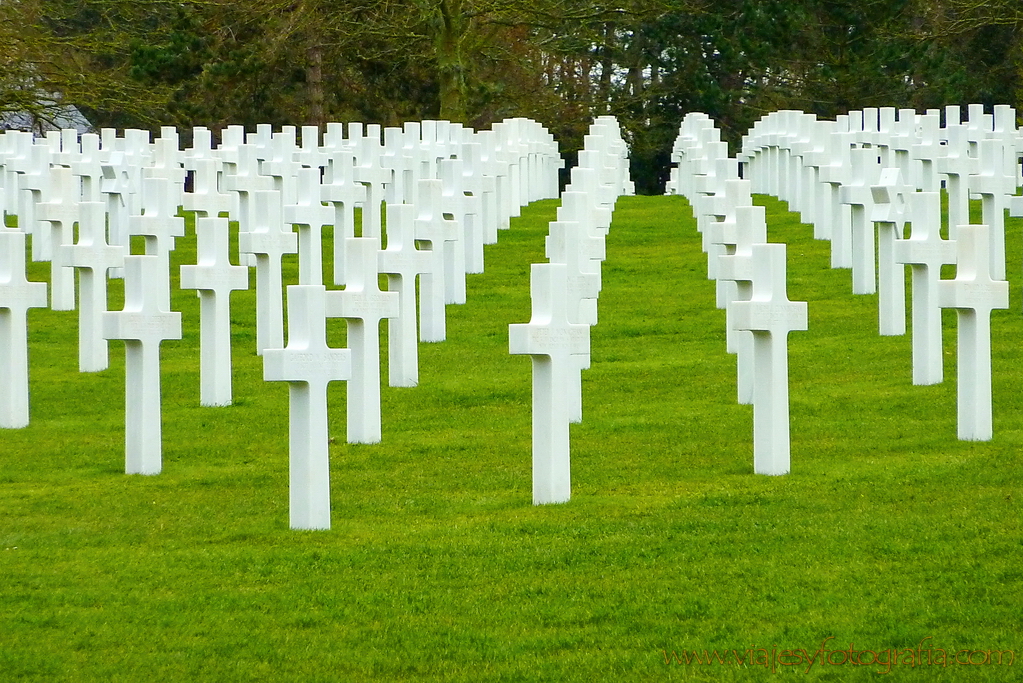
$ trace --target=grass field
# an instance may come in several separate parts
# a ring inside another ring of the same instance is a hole
[[[992,649],[1023,653],[1023,537],[1021,499],[1023,425],[1020,221],[1010,219],[1007,238],[1012,309],[993,314],[994,440],[968,443],[956,439],[955,314],[945,312],[945,383],[912,387],[910,337],[878,337],[876,296],[852,296],[850,271],[829,269],[829,249],[778,202],[766,198],[770,240],[788,242],[789,298],[809,302],[809,330],[790,335],[792,473],[779,478],[752,475],[752,407],[735,404],[735,358],[725,353],[724,312],[717,309],[691,211],[681,197],[623,197],[608,241],[598,324],[592,331],[592,368],[584,373],[584,421],[572,427],[573,499],[560,506],[531,506],[529,359],[508,354],[507,324],[529,321],[528,264],[543,260],[543,239],[557,202],[531,204],[487,252],[487,272],[469,277],[469,303],[448,308],[448,341],[420,346],[420,387],[383,390],[383,443],[369,447],[344,444],[344,384],[330,388],[333,529],[299,533],[288,529],[288,389],[283,383],[264,383],[255,347],[254,288],[233,294],[235,406],[206,409],[198,405],[198,298],[174,285],[174,309],[183,313],[184,339],[163,344],[164,469],[155,477],[124,475],[124,350],[111,342],[111,368],[98,374],[77,372],[77,312],[30,311],[31,426],[0,432],[0,681],[61,681],[865,681],[887,674],[898,681],[1006,681],[1020,678],[1021,662],[990,663]],[[196,262],[192,231],[173,254],[175,264]],[[692,651],[717,650],[727,663],[683,663]],[[344,322],[331,320],[331,340],[342,343]],[[297,261],[288,258],[285,282],[297,280]],[[29,278],[46,280],[47,268],[32,263]],[[121,293],[112,285],[111,309],[120,309]],[[959,653],[977,665],[947,664]],[[805,650],[810,664],[781,650]]]

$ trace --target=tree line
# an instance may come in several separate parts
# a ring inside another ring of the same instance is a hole
[[[633,171],[639,192],[660,192],[665,179],[671,145],[684,114],[698,110],[712,115],[733,147],[757,118],[775,109],[794,108],[826,117],[869,106],[928,108],[957,103],[1018,104],[1023,66],[1023,7],[1013,0],[401,0],[109,0],[0,0],[0,112],[29,112],[43,119],[59,104],[75,104],[96,127],[208,127],[217,130],[229,124],[322,125],[331,120],[391,124],[440,117],[480,128],[510,116],[529,116],[548,126],[571,158],[593,117],[611,113],[619,118],[632,151]]]

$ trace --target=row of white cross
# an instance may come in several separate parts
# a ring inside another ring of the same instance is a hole
[[[831,266],[852,269],[852,292],[878,295],[879,331],[882,335],[905,335],[905,266],[911,266],[913,382],[919,386],[943,381],[941,308],[956,309],[958,318],[958,438],[965,440],[987,440],[992,437],[990,311],[1009,306],[1008,284],[1005,280],[1004,217],[1005,207],[1020,208],[1016,192],[1022,146],[1011,107],[998,106],[989,115],[978,105],[969,107],[969,120],[961,122],[959,107],[946,107],[944,128],[937,110],[920,115],[910,110],[866,109],[827,122],[801,112],[776,112],[762,119],[745,138],[738,160],[754,191],[777,195],[814,226],[814,237],[831,241]],[[702,177],[715,159],[727,158],[706,116],[695,116],[682,125],[686,132],[675,145],[683,167]],[[968,204],[971,194],[982,198],[983,224],[970,225]],[[948,193],[948,239],[942,238],[941,184]],[[956,264],[955,280],[940,280],[941,265]],[[911,234],[905,238],[905,223],[911,223]]]
[[[528,355],[532,358],[532,479],[533,501],[535,505],[565,502],[570,499],[571,481],[569,423],[582,422],[581,371],[590,367],[590,326],[597,324],[597,301],[601,287],[601,265],[605,257],[605,243],[615,202],[620,195],[635,193],[629,177],[627,150],[614,117],[599,117],[584,140],[584,150],[579,153],[579,164],[571,170],[571,182],[562,194],[556,221],[550,223],[545,254],[549,262],[532,264],[530,281],[531,301],[531,322],[509,325],[509,353]]]
[[[684,119],[675,145],[678,167],[672,170],[672,189],[685,193],[692,206],[708,257],[708,276],[717,282],[717,306],[726,310],[726,349],[737,355],[738,401],[754,406],[754,471],[759,474],[780,475],[790,472],[790,449],[787,336],[790,331],[807,329],[807,303],[789,301],[786,292],[786,245],[767,243],[765,208],[753,205],[750,180],[739,179],[739,162],[727,154],[727,144],[719,140],[712,120],[701,114],[691,114]]]
[[[19,189],[18,229],[0,229],[0,346],[11,382],[4,393],[4,426],[17,427],[28,423],[26,308],[46,305],[46,285],[25,280],[25,237],[30,231],[33,246],[49,237],[52,273],[77,267],[80,274],[80,367],[85,372],[107,368],[107,339],[126,340],[126,472],[156,474],[162,469],[159,350],[161,340],[181,338],[181,314],[170,310],[169,254],[185,225],[177,207],[196,212],[197,264],[181,266],[181,288],[197,289],[200,297],[200,402],[210,406],[231,404],[230,291],[248,288],[249,266],[232,264],[228,252],[229,218],[239,218],[239,252],[255,261],[257,288],[257,353],[263,353],[265,380],[290,383],[291,525],[295,528],[330,528],[326,385],[333,380],[347,380],[348,441],[369,444],[381,439],[379,321],[389,319],[389,381],[394,387],[418,384],[418,342],[445,339],[444,306],[465,300],[465,273],[483,271],[483,244],[492,243],[518,205],[557,191],[558,160],[536,143],[519,163],[493,167],[500,175],[475,177],[484,166],[465,162],[479,157],[478,142],[445,145],[445,156],[410,165],[412,172],[369,173],[375,167],[358,145],[373,147],[352,125],[351,148],[328,154],[325,167],[298,167],[295,204],[284,204],[287,183],[278,178],[281,142],[275,158],[251,161],[256,142],[238,145],[233,169],[229,143],[215,149],[202,143],[170,162],[172,144],[156,145],[168,162],[143,168],[142,174],[110,172],[111,162],[102,167],[109,177],[141,177],[144,197],[99,183],[105,202],[85,202],[91,183],[53,157],[49,163],[50,183],[46,193],[22,186],[18,170],[5,175],[5,187]],[[563,280],[562,291],[551,293],[577,326],[595,324],[599,260],[614,198],[630,191],[625,146],[613,117],[594,123],[548,241],[548,255]],[[282,255],[298,251],[300,284],[287,287],[288,341],[283,341]],[[334,283],[344,289],[330,289],[322,283],[321,231],[334,225]],[[106,312],[106,277],[117,268],[126,280],[123,311]],[[326,341],[326,320],[332,316],[346,320],[348,348],[329,348]],[[112,244],[117,225],[129,225],[128,235],[145,235],[147,255],[128,255],[130,244]],[[573,420],[582,418],[579,370],[575,370]],[[122,222],[109,211],[122,204],[135,207]],[[520,132],[546,134],[537,125],[518,123]],[[180,192],[188,169],[192,170],[192,191]],[[303,151],[286,144],[284,157],[299,158]],[[75,304],[73,270],[70,293],[63,307]],[[387,274],[387,291],[379,290],[377,276]],[[363,209],[357,237],[354,208]],[[517,203],[512,213],[503,202],[510,196]],[[543,355],[548,347],[532,347],[527,353]],[[373,211],[383,199],[387,212]],[[176,138],[166,129],[160,140]],[[39,206],[60,205],[60,212]]]
[[[79,270],[80,371],[98,371],[107,368],[107,338],[127,341],[126,471],[151,474],[161,470],[159,342],[181,337],[180,314],[170,311],[169,253],[185,230],[179,207],[196,213],[198,264],[182,266],[181,287],[198,289],[201,300],[200,402],[204,405],[231,404],[230,291],[249,287],[249,263],[257,269],[257,353],[284,347],[281,257],[298,251],[301,283],[322,288],[322,226],[334,226],[335,285],[345,285],[345,299],[361,288],[376,287],[377,272],[386,273],[395,291],[380,294],[380,299],[402,298],[402,314],[392,326],[392,343],[391,384],[412,387],[418,382],[415,278],[421,281],[420,341],[444,340],[444,304],[464,302],[465,273],[482,271],[482,244],[493,242],[522,203],[557,194],[560,154],[547,131],[531,120],[511,120],[480,133],[444,122],[423,122],[395,130],[349,123],[347,138],[339,124],[331,125],[321,147],[316,129],[303,129],[303,145],[294,145],[294,128],[273,133],[266,125],[249,134],[230,126],[215,149],[208,131],[195,129],[192,148],[180,151],[176,131],[167,128],[152,145],[144,131],[82,136],[70,131],[43,139],[11,131],[0,136],[0,174],[5,215],[17,215],[18,227],[0,229],[0,370],[5,378],[0,393],[0,426],[19,427],[28,424],[26,308],[46,306],[46,285],[25,280],[25,238],[31,234],[33,258],[51,263],[51,309],[70,310],[76,307],[74,269]],[[349,421],[349,438],[355,442],[379,439],[379,399],[374,429],[372,400],[363,419]],[[109,273],[126,277],[124,311],[106,312],[106,286]],[[246,265],[233,265],[228,255],[228,217],[239,220],[239,248]],[[349,319],[349,339],[356,339],[362,309],[346,305],[329,312]],[[366,341],[366,362],[354,365],[379,374],[377,344]],[[146,255],[129,255],[131,235],[144,235]],[[385,250],[381,202],[391,205]],[[362,208],[361,237],[356,238],[355,209]],[[366,321],[367,333],[375,338],[378,323]],[[183,191],[190,172],[192,191]]]

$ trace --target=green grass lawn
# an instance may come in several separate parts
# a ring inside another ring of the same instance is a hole
[[[789,298],[809,302],[809,331],[790,334],[792,473],[779,478],[752,474],[752,407],[735,404],[735,357],[725,353],[724,312],[717,309],[690,208],[681,197],[625,197],[619,201],[604,263],[599,325],[592,329],[592,368],[584,373],[584,421],[572,427],[573,497],[566,505],[531,505],[529,359],[508,354],[508,324],[529,321],[529,264],[543,260],[543,239],[557,202],[533,203],[487,251],[487,273],[469,277],[469,303],[448,308],[448,341],[420,346],[420,387],[382,390],[383,443],[369,447],[344,444],[344,383],[330,388],[333,528],[319,533],[288,529],[288,389],[283,383],[264,383],[255,345],[254,290],[233,293],[235,406],[205,409],[198,404],[198,298],[177,288],[177,264],[195,262],[194,233],[180,240],[174,258],[174,309],[183,312],[184,339],[163,344],[164,469],[158,477],[124,475],[124,344],[111,342],[111,369],[90,375],[77,372],[77,312],[30,311],[31,426],[0,433],[0,681],[627,681],[875,680],[886,665],[849,663],[780,665],[780,650],[871,650],[883,663],[897,649],[893,681],[1007,681],[1022,665],[926,665],[944,651],[1023,650],[1023,530],[1021,526],[1021,407],[1020,220],[1008,221],[1012,309],[992,316],[994,440],[975,444],[956,439],[955,314],[946,311],[944,384],[912,386],[910,337],[879,337],[875,296],[852,296],[850,271],[829,269],[829,248],[779,202],[767,200],[770,240],[788,242]],[[728,657],[726,664],[679,664],[682,650],[716,650]],[[924,665],[911,666],[905,652],[923,641]],[[287,258],[285,283],[297,282],[297,260]],[[332,342],[343,341],[344,322],[330,321]],[[32,263],[29,277],[44,280],[49,268]],[[121,307],[120,283],[114,282],[110,308]]]

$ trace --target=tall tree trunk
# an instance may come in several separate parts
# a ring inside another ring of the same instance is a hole
[[[436,41],[437,74],[439,83],[440,119],[464,123],[466,118],[466,109],[465,94],[466,90],[464,56],[462,52],[462,40],[467,29],[466,23],[462,13],[462,0],[442,0],[439,4],[441,19]]]
[[[319,127],[321,131],[325,129],[324,93],[322,68],[323,60],[322,48],[317,42],[308,47],[308,57],[307,80],[309,104],[309,115],[310,123]]]
[[[612,22],[607,22],[604,27],[603,43],[600,48],[600,63],[601,71],[597,90],[600,110],[610,113],[611,101],[611,94],[612,72],[614,68],[613,51],[616,29],[616,24]]]

